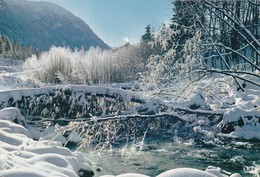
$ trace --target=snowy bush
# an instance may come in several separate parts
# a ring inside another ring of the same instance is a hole
[[[104,84],[114,82],[119,82],[132,81],[137,73],[138,68],[140,64],[136,55],[136,48],[133,46],[125,46],[124,48],[112,51],[106,51],[99,48],[91,48],[87,51],[74,49],[74,51],[68,48],[53,47],[48,51],[42,53],[39,57],[33,56],[25,61],[23,68],[28,71],[28,77],[32,79],[37,80],[43,83],[48,83],[52,84],[57,83],[84,84]]]
[[[48,52],[43,52],[38,59],[35,55],[34,57],[28,58],[23,66],[24,69],[27,70],[32,71],[32,77],[44,83],[68,83],[75,82],[79,81],[82,77],[86,77],[87,78],[89,72],[88,69],[89,69],[87,64],[82,62],[81,60],[79,61],[80,56],[84,56],[86,54],[76,51],[74,52],[67,48],[56,47],[52,47]],[[76,68],[78,69],[76,72]]]

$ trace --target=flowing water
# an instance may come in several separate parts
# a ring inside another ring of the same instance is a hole
[[[260,142],[239,142],[230,140],[223,145],[208,147],[194,147],[191,145],[193,141],[185,143],[176,141],[172,142],[158,142],[154,141],[146,142],[146,147],[144,151],[137,150],[140,148],[131,146],[120,148],[114,148],[105,152],[99,153],[91,149],[84,149],[83,151],[89,159],[93,162],[96,169],[95,176],[100,176],[106,174],[117,175],[132,172],[139,173],[151,176],[155,176],[165,171],[176,168],[183,167],[189,167],[204,170],[209,166],[219,167],[224,170],[233,173],[240,173],[243,177],[254,176],[246,172],[250,169],[253,170],[260,175]]]

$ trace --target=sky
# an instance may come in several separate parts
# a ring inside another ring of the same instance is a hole
[[[70,11],[75,15],[79,17],[85,21],[90,27],[104,42],[113,47],[116,47],[124,44],[128,39],[130,43],[137,43],[145,32],[145,28],[149,23],[153,27],[155,31],[158,31],[162,24],[169,22],[171,18],[172,11],[171,0],[37,0],[40,1],[46,1],[54,3],[59,5]]]

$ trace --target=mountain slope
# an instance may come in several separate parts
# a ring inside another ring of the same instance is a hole
[[[24,0],[0,0],[0,34],[6,35],[10,38],[16,41],[22,45],[27,47],[31,46],[38,49],[43,50],[49,49],[52,45],[59,46],[68,46],[72,48],[79,48],[82,46],[86,49],[92,46],[98,46],[101,48],[106,49],[110,47],[102,41],[91,29],[85,22],[60,6],[51,3],[43,2],[36,2]]]

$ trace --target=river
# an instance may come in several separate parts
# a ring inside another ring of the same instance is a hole
[[[153,141],[146,142],[146,150],[139,151],[137,147],[130,146],[126,146],[122,148],[114,148],[101,153],[89,148],[84,149],[83,151],[87,157],[89,159],[93,162],[96,169],[95,173],[95,177],[106,174],[115,175],[132,172],[139,173],[151,176],[155,176],[165,171],[176,168],[183,167],[189,167],[204,170],[209,166],[219,167],[228,172],[235,173],[239,173],[244,177],[254,176],[246,171],[250,169],[260,172],[260,142],[241,142],[237,140],[229,140],[224,143],[219,143],[219,145],[204,147],[196,147],[192,146],[192,142],[168,141]]]

